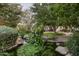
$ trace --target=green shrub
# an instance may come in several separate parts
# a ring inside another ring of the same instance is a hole
[[[39,52],[38,52],[34,55],[41,56],[63,56],[61,54],[55,51],[56,47],[57,47],[55,43],[46,42]]]
[[[43,51],[42,56],[54,56],[55,52],[52,51],[52,49],[45,49],[47,50]]]
[[[43,41],[42,34],[38,32],[37,33],[33,32],[31,33],[29,33],[29,43],[31,43],[37,45],[43,46]]]
[[[9,56],[11,55],[7,52],[0,52],[0,56]]]
[[[11,50],[13,51],[0,51],[0,56],[17,56],[17,51],[15,50]]]
[[[6,49],[12,47],[14,45],[17,38],[18,34],[17,30],[14,29],[9,27],[4,26],[0,26],[0,49],[3,49],[1,50]]]
[[[22,46],[17,50],[17,55],[20,56],[34,56],[38,51],[39,53],[40,47],[41,46],[36,46],[32,44],[26,44]]]
[[[55,56],[56,55],[55,50],[56,46],[57,48],[56,44],[48,42],[47,41],[45,45],[44,43],[44,47],[42,53],[43,56]]]
[[[68,48],[70,53],[75,56],[79,56],[79,33],[75,32],[68,40],[68,43],[67,41],[66,45]]]
[[[23,36],[29,33],[30,32],[24,29],[20,29],[18,30],[19,34],[19,35]]]

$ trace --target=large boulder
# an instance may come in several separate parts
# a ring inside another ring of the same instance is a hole
[[[68,53],[68,49],[65,47],[59,46],[54,50],[56,51],[63,55],[66,55]]]

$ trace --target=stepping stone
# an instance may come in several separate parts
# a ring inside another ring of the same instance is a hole
[[[63,55],[66,55],[68,53],[68,49],[65,47],[59,46],[54,50],[56,51]]]

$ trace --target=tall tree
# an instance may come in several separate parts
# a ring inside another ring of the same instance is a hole
[[[45,25],[49,25],[51,30],[52,28],[52,26],[55,32],[58,24],[57,21],[58,20],[57,13],[54,9],[54,11],[52,11],[50,5],[52,4],[40,4],[42,5],[38,4],[34,4],[32,8],[32,9],[35,14],[35,18],[37,22],[37,23],[42,24],[45,26]]]

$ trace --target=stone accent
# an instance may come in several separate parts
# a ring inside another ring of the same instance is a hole
[[[54,50],[56,51],[63,55],[66,55],[68,53],[68,49],[65,47],[59,46]]]

